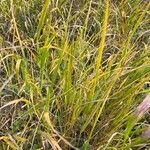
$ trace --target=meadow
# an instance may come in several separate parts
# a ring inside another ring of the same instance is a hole
[[[150,2],[147,0],[1,0],[0,3],[0,150],[104,150],[146,150],[150,149],[150,116],[149,112],[150,104],[150,17]]]

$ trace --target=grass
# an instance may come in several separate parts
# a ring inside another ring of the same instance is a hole
[[[122,149],[126,150],[131,149],[146,149],[150,148],[150,141],[148,136],[144,136],[144,132],[149,130],[149,114],[148,112],[149,106],[142,101],[149,95],[150,89],[146,87],[150,77],[150,66],[149,23],[150,4],[148,1],[134,0],[124,0],[120,1],[106,0],[89,0],[85,1],[75,0],[44,0],[46,1],[38,0],[31,1],[21,0],[2,0],[0,3],[0,149],[5,150],[13,149],[26,150],[31,149],[35,150],[52,149],[64,150],[71,149],[96,150]],[[145,107],[142,105],[146,105],[146,111],[138,113],[139,109]]]

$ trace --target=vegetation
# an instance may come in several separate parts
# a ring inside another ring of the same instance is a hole
[[[38,150],[48,149],[59,150],[76,149],[83,150],[114,150],[145,149],[150,148],[150,143],[148,131],[143,135],[144,131],[149,127],[149,104],[146,104],[150,90],[146,87],[150,77],[150,47],[149,43],[150,23],[150,3],[145,0],[122,0],[118,1],[110,0],[1,0],[0,3],[0,150],[30,150]]]

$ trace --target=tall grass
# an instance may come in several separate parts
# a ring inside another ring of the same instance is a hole
[[[145,87],[150,78],[150,66],[149,25],[150,21],[149,17],[150,3],[145,1],[133,0],[112,1],[114,0],[99,1],[95,0],[82,1],[64,0],[27,1],[23,0],[18,1],[12,0],[11,1],[3,0],[0,3],[0,106],[0,149],[56,149],[60,150],[71,149],[99,150],[104,149],[144,149],[149,148],[149,138],[143,134],[149,125],[149,116],[147,107],[146,112],[141,112],[142,116],[138,116],[138,110],[146,103],[142,102],[149,93],[150,89]]]

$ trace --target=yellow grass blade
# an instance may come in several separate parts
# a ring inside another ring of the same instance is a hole
[[[109,9],[110,5],[109,7],[110,3],[109,5],[109,0],[106,0],[106,5],[105,3],[106,7],[105,9],[104,20],[102,30],[101,40],[98,51],[98,55],[96,65],[96,74],[98,74],[100,68],[102,71],[102,57],[104,49],[106,36],[107,30],[108,21],[109,13]]]
[[[48,10],[51,0],[46,0],[43,8],[41,16],[39,22],[36,33],[36,35],[37,41],[39,39],[41,31],[45,21]]]
[[[23,98],[20,99],[14,100],[10,102],[9,102],[0,108],[0,110],[1,110],[6,107],[11,105],[15,104],[15,105],[20,102],[24,102],[29,105],[30,104],[32,103],[30,101]]]

